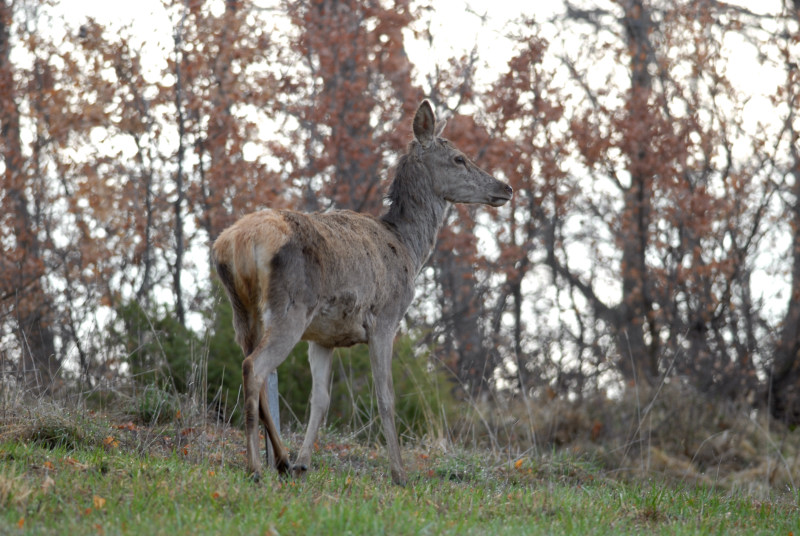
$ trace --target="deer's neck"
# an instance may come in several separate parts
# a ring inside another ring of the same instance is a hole
[[[406,155],[398,165],[397,172],[388,195],[390,205],[382,219],[400,238],[414,258],[417,274],[429,257],[444,219],[447,202],[433,192],[432,179],[424,166]]]

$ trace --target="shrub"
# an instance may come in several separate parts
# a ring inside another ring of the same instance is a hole
[[[124,360],[136,388],[143,389],[141,396],[137,396],[135,412],[142,420],[148,422],[155,417],[164,418],[165,404],[176,405],[175,394],[199,395],[207,407],[225,419],[239,419],[239,409],[236,404],[241,382],[241,369],[242,353],[235,341],[230,302],[224,298],[216,299],[209,330],[204,338],[179,322],[169,307],[164,306],[147,309],[135,300],[120,303],[116,308],[118,322],[110,328],[111,341],[124,352]]]
[[[193,359],[201,345],[196,334],[178,321],[168,306],[146,309],[136,300],[119,303],[116,309],[117,317],[124,329],[119,332],[116,323],[110,329],[112,340],[122,347],[131,375],[139,385],[165,388],[171,383],[178,392],[185,392],[189,382]]]
[[[155,385],[147,385],[142,392],[133,398],[134,407],[133,412],[143,423],[160,424],[168,422],[174,419],[178,411],[179,406],[178,402],[173,394]]]

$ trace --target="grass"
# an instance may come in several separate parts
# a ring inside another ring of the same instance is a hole
[[[490,452],[475,450],[427,450],[420,446],[405,445],[403,457],[411,475],[406,487],[392,486],[383,447],[356,443],[327,432],[319,439],[313,470],[305,480],[285,481],[269,471],[259,484],[251,482],[244,473],[243,435],[238,429],[206,424],[185,427],[180,421],[148,426],[88,412],[73,415],[55,411],[39,411],[23,419],[5,419],[0,437],[0,534],[315,534],[786,534],[800,533],[798,497],[790,491],[774,490],[766,500],[713,486],[649,479],[619,479],[593,461],[560,453],[506,460]],[[290,434],[288,444],[296,449],[300,438]]]

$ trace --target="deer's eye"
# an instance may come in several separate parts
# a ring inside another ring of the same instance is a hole
[[[460,155],[454,157],[454,162],[457,164],[462,165],[466,165],[466,161],[464,157]]]

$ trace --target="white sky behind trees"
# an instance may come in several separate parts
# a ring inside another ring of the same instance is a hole
[[[462,56],[476,49],[479,58],[476,79],[478,83],[489,83],[506,65],[513,53],[513,44],[507,37],[515,31],[512,23],[524,16],[533,17],[537,22],[545,23],[564,11],[564,3],[539,1],[525,3],[500,0],[436,0],[430,18],[430,31],[434,38],[434,42],[416,41],[408,34],[404,45],[421,78],[434,71],[436,64],[444,64],[449,58]],[[133,34],[140,38],[144,59],[150,61],[149,69],[153,77],[159,76],[165,67],[166,55],[173,49],[172,24],[161,0],[138,0],[131,2],[116,0],[57,0],[54,14],[67,21],[70,26],[77,29],[89,16],[112,29],[129,25]],[[737,58],[728,74],[735,87],[754,98],[747,106],[745,121],[754,126],[771,107],[763,95],[773,90],[782,74],[758,61],[756,49],[742,41],[724,43],[731,56]],[[755,13],[775,13],[781,10],[782,0],[734,0],[727,3],[742,6]],[[551,42],[551,48],[569,50],[576,36],[557,33],[556,27],[544,24],[540,27],[541,35]],[[277,4],[277,0],[253,0],[257,6],[262,6],[268,12]],[[606,5],[606,2],[571,0],[573,4],[580,6]],[[219,0],[219,10],[225,5]]]
[[[504,67],[512,52],[512,46],[506,37],[512,30],[510,23],[522,16],[531,16],[540,22],[545,22],[564,11],[564,3],[556,1],[516,2],[504,0],[435,0],[430,22],[435,41],[432,51],[428,44],[407,39],[406,46],[413,63],[421,69],[430,70],[436,62],[444,62],[450,57],[468,53],[476,46],[483,67],[489,72],[497,72]],[[55,12],[76,28],[88,17],[92,17],[102,24],[117,27],[130,24],[135,34],[140,36],[144,44],[144,50],[160,56],[163,50],[172,48],[172,27],[161,0],[138,0],[131,2],[116,0],[57,0]],[[733,0],[726,3],[743,6],[755,13],[773,13],[781,10],[781,0]],[[743,58],[742,67],[734,79],[746,90],[762,83],[762,76],[752,77],[752,58]],[[559,40],[553,29],[544,27],[543,36],[556,44]],[[278,2],[272,0],[254,0],[267,11]],[[599,2],[572,0],[573,5],[592,6]],[[224,3],[220,0],[220,11]]]
[[[413,39],[411,35],[406,35],[406,49],[422,80],[450,58],[469,54],[474,48],[479,56],[475,82],[488,84],[505,68],[514,51],[514,46],[508,36],[515,32],[513,22],[523,17],[533,17],[537,22],[545,23],[565,11],[564,3],[539,1],[525,3],[500,0],[436,0],[429,20],[433,43]],[[130,25],[131,32],[140,38],[145,65],[154,78],[161,76],[167,56],[173,47],[172,23],[161,0],[138,0],[134,2],[115,0],[57,0],[55,15],[67,21],[70,26],[77,29],[89,16],[112,29]],[[745,123],[755,129],[773,107],[765,96],[776,87],[783,73],[759,61],[757,49],[740,39],[737,43],[730,38],[724,45],[729,57],[735,58],[728,75],[734,86],[752,98],[745,110]],[[540,34],[551,42],[551,51],[574,49],[577,35],[570,33],[560,33],[554,25],[541,24]],[[734,0],[727,3],[742,6],[755,13],[775,13],[781,10],[782,0]],[[268,13],[277,4],[277,0],[251,0]],[[582,7],[607,6],[607,2],[572,0],[572,4]],[[219,10],[224,9],[224,2],[219,0]],[[281,24],[276,14],[276,26]]]

